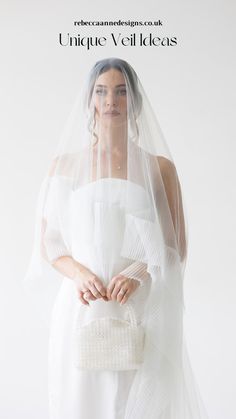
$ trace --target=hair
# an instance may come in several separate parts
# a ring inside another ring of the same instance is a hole
[[[86,107],[89,109],[94,88],[95,83],[98,77],[102,74],[106,72],[111,69],[115,69],[119,71],[124,74],[126,79],[128,80],[128,84],[131,90],[131,94],[133,99],[133,104],[134,110],[136,117],[140,113],[142,106],[142,97],[139,91],[138,86],[138,79],[137,75],[135,71],[132,67],[127,61],[117,58],[108,58],[97,61],[90,71],[88,79],[88,84],[86,100]],[[95,124],[95,119],[93,114],[92,116],[92,120],[89,121],[89,126],[93,123],[92,131],[94,130]],[[93,131],[93,135],[97,138],[97,136]]]

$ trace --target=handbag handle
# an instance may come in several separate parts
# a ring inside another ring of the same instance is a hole
[[[124,305],[126,305],[126,307],[128,311],[131,323],[133,327],[137,327],[138,326],[136,318],[135,313],[133,306],[130,302],[127,301]]]
[[[126,309],[127,309],[132,327],[138,327],[138,325],[135,314],[135,311],[132,304],[128,301],[122,306]],[[79,309],[77,316],[77,320],[78,319],[80,311]],[[81,305],[79,308],[82,307]]]

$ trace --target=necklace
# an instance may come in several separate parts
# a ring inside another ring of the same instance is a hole
[[[106,147],[108,148],[102,148],[101,151],[101,155],[103,156],[107,156],[108,153],[109,155],[108,151],[110,151],[110,147]],[[117,153],[116,149],[114,152],[114,156],[118,157],[117,156],[120,154],[118,153]],[[120,165],[116,165],[116,167],[119,171],[121,169],[121,165],[119,164]]]
[[[121,169],[121,165],[119,164],[115,166],[117,167],[116,168],[119,170]],[[116,157],[116,159],[119,155],[115,150],[114,155]],[[104,152],[104,149],[103,152],[105,155],[109,153]]]

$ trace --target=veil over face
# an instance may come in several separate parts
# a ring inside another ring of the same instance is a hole
[[[121,269],[129,269],[130,276],[139,278],[140,269],[144,268],[150,275],[151,286],[145,306],[144,323],[146,333],[143,363],[137,371],[128,399],[125,419],[198,419],[207,418],[191,369],[184,340],[183,323],[184,302],[183,297],[183,283],[187,252],[187,223],[180,183],[175,165],[154,112],[139,78],[129,63],[117,58],[98,60],[91,70],[66,123],[57,148],[50,163],[48,172],[43,180],[38,199],[34,244],[31,260],[25,279],[28,288],[36,289],[36,300],[40,300],[42,312],[47,320],[62,276],[53,266],[53,262],[60,256],[68,255],[93,269],[93,261],[86,259],[84,251],[96,247],[99,253],[99,274],[105,285]],[[116,237],[106,234],[105,223],[113,227],[118,215],[123,219]],[[122,199],[118,202],[114,201],[114,195],[117,187],[122,187]],[[92,211],[94,223],[86,224],[87,214]],[[85,187],[86,193],[81,195]]]

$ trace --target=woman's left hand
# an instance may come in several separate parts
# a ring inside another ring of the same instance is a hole
[[[132,278],[129,278],[122,275],[115,275],[108,284],[106,296],[101,298],[103,298],[105,302],[106,301],[113,300],[117,301],[122,304],[123,304],[127,301],[129,297],[140,285],[139,281]],[[91,293],[88,289],[84,294],[84,298],[87,300],[96,300],[97,298],[91,294]]]
[[[127,301],[130,296],[140,285],[139,281],[132,278],[129,278],[118,274],[112,278],[107,287],[107,296],[108,300],[113,300],[117,301],[121,304],[123,304]]]

